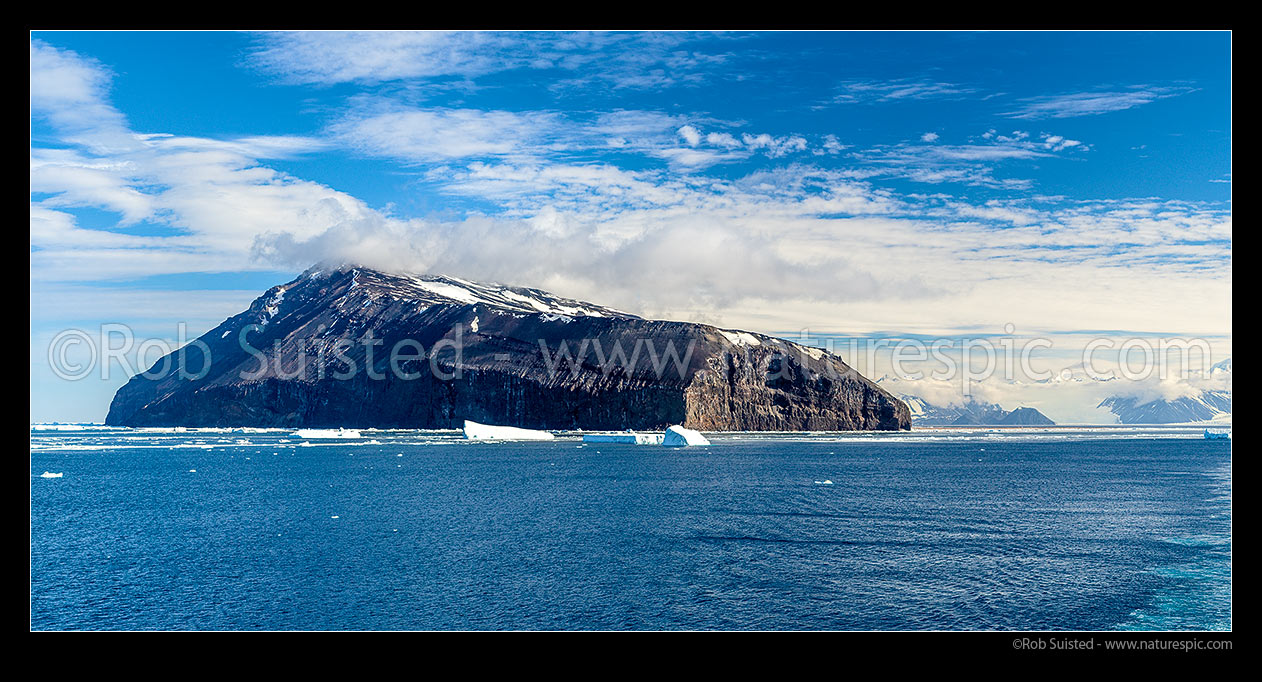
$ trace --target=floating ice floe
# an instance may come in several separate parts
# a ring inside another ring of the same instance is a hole
[[[102,424],[90,423],[63,423],[54,422],[50,423],[39,423],[30,425],[30,431],[75,431],[98,430],[120,430],[120,427],[109,427]]]
[[[661,444],[669,447],[692,446],[707,446],[711,444],[702,434],[697,431],[677,425],[668,427],[665,433]]]
[[[464,437],[469,440],[552,440],[556,437],[548,431],[535,430],[503,426],[488,425],[465,420],[463,430]]]
[[[39,476],[42,478],[62,478],[64,473],[56,473],[45,471]]]
[[[659,445],[663,443],[664,434],[652,434],[624,432],[626,433],[607,433],[585,434],[582,442],[589,443],[620,443],[640,445]]]
[[[309,439],[361,438],[361,433],[357,430],[348,430],[344,428],[337,429],[300,429],[291,434],[291,437]]]

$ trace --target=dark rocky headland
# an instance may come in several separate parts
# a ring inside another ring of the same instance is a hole
[[[527,288],[482,284],[441,276],[408,277],[343,265],[335,268],[312,268],[290,283],[270,289],[240,313],[130,381],[115,396],[105,423],[130,426],[185,426],[458,428],[464,420],[540,429],[659,429],[674,423],[705,431],[909,430],[909,407],[829,353],[760,334],[723,330],[704,324],[652,320]],[[393,368],[390,349],[398,349]],[[202,373],[205,354],[212,360]]]

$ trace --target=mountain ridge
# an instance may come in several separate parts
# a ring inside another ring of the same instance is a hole
[[[105,423],[113,425],[256,426],[336,426],[420,428],[454,428],[464,419],[531,428],[654,428],[677,423],[704,430],[827,430],[911,428],[907,406],[827,352],[761,334],[694,323],[645,319],[626,312],[525,287],[481,283],[443,275],[397,275],[352,265],[312,267],[294,280],[268,289],[245,310],[151,367],[170,363],[170,371],[135,377],[116,393]],[[406,368],[403,374],[386,372],[388,363],[373,348],[398,349],[401,343],[419,351],[388,369]],[[199,369],[207,356],[206,373],[195,378],[180,377],[174,368],[182,357],[186,366]],[[354,364],[363,370],[342,380],[330,378]]]
[[[1199,375],[1204,382],[1190,387],[1194,394],[1165,399],[1157,395],[1144,396],[1119,394],[1108,397],[1101,401],[1097,407],[1109,409],[1124,424],[1161,424],[1194,423],[1230,420],[1232,411],[1232,394],[1231,389],[1232,361],[1230,357],[1212,365],[1208,371]]]
[[[1230,416],[1232,411],[1230,391],[1201,391],[1197,396],[1185,396],[1170,400],[1158,399],[1144,401],[1132,396],[1112,396],[1103,400],[1098,407],[1106,408],[1116,415],[1122,424],[1166,424],[1207,422]]]
[[[1055,425],[1054,421],[1035,408],[1022,406],[1010,411],[995,403],[985,403],[978,401],[971,401],[959,406],[943,406],[935,405],[917,396],[901,394],[900,399],[909,406],[914,425],[927,426],[1034,426],[1038,425],[1047,426]]]

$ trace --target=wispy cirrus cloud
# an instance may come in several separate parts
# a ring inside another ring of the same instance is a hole
[[[621,110],[594,114],[547,111],[516,112],[405,106],[387,99],[363,100],[329,128],[332,137],[365,154],[416,164],[438,163],[452,160],[497,159],[584,158],[592,161],[607,153],[636,154],[661,160],[678,169],[700,169],[719,164],[747,159],[756,155],[776,159],[809,150],[810,145],[804,136],[741,132],[731,123],[654,111]],[[836,140],[824,139],[820,148],[832,149]]]
[[[112,75],[105,67],[95,60],[57,49],[40,40],[31,40],[30,45],[30,103],[33,117],[42,117],[68,137],[82,141],[89,141],[98,148],[126,148],[132,144],[123,115],[107,102]]]
[[[368,110],[355,110],[329,128],[334,137],[364,153],[415,163],[436,162],[465,158],[536,155],[565,143],[557,136],[561,118],[552,112],[519,112],[464,109],[395,107],[387,105]]]
[[[1193,88],[1184,86],[1167,87],[1134,86],[1123,89],[1070,93],[1021,99],[1019,107],[1005,114],[1011,118],[1032,119],[1064,118],[1097,115],[1134,108],[1159,100],[1192,92]]]
[[[449,31],[398,32],[394,31],[277,32],[260,34],[246,62],[289,83],[324,85],[350,82],[375,83],[395,80],[446,77],[470,78],[495,71],[529,67],[534,62],[526,52],[507,57],[503,51],[513,45],[505,36],[492,33]]]
[[[1085,151],[1089,147],[1079,141],[1047,133],[1035,136],[1025,131],[1014,131],[1009,134],[998,134],[994,129],[962,143],[944,143],[937,133],[922,134],[916,143],[907,142],[873,147],[851,153],[863,165],[853,171],[856,176],[874,177],[882,175],[901,177],[924,183],[953,183],[1014,189],[1030,187],[1031,181],[1019,178],[999,178],[995,172],[1001,165],[1017,161],[1030,161],[1055,157],[1064,152]]]
[[[272,32],[259,34],[245,62],[288,83],[318,85],[346,83],[373,84],[407,80],[418,81],[469,80],[504,72],[523,70],[553,70],[571,74],[550,86],[556,89],[570,89],[597,83],[630,90],[702,84],[704,69],[723,62],[731,56],[724,52],[708,52],[690,47],[700,36],[681,32],[636,33],[622,32],[541,32],[415,31],[329,31],[325,32]],[[735,35],[706,37],[736,39]]]
[[[922,79],[896,79],[892,80],[853,80],[844,82],[838,86],[839,92],[832,100],[837,103],[883,103],[914,100],[943,99],[955,99],[970,96],[980,92],[977,88],[959,84]]]

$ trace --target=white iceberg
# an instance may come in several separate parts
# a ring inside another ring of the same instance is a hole
[[[488,425],[466,420],[463,429],[464,437],[469,440],[530,440],[534,441],[541,440],[552,440],[556,437],[548,431],[535,430],[512,427]]]
[[[291,434],[293,438],[316,439],[359,438],[362,436],[358,430],[349,430],[342,428],[338,429],[300,429]]]
[[[659,445],[663,443],[664,434],[655,434],[624,432],[622,433],[608,433],[586,434],[582,437],[584,443],[618,443],[640,445]]]
[[[665,433],[662,441],[662,445],[670,447],[693,446],[707,446],[711,444],[702,434],[697,431],[676,425],[668,428]]]

